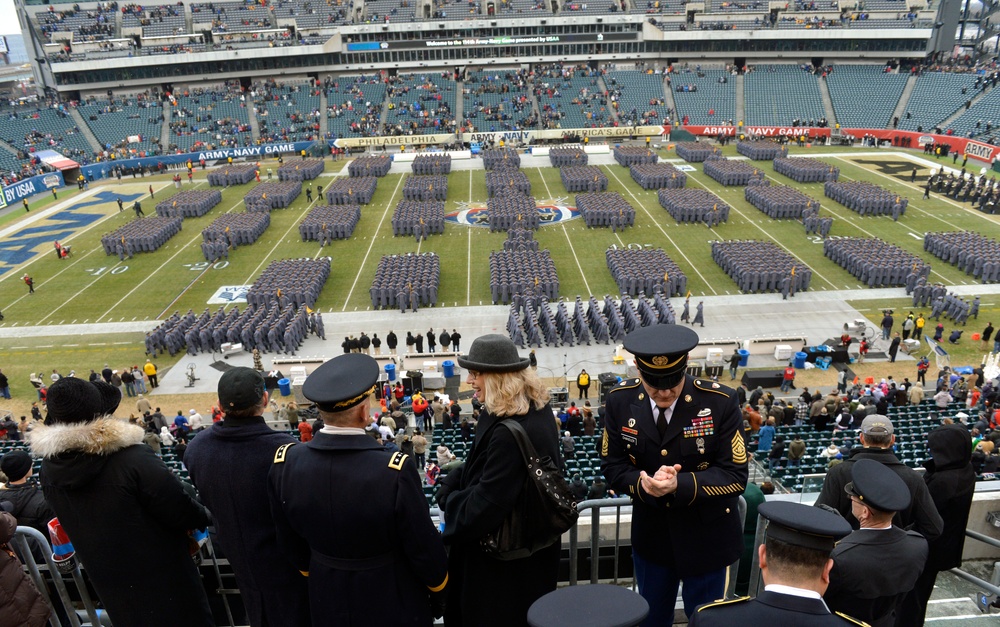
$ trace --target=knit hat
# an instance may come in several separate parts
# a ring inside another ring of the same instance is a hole
[[[17,481],[25,477],[32,468],[32,460],[29,454],[23,450],[14,450],[0,458],[0,469],[7,477],[9,482]]]
[[[49,386],[46,398],[47,416],[47,423],[70,423],[87,422],[104,413],[102,409],[103,405],[102,393],[94,384],[74,377],[63,377]]]
[[[458,356],[458,362],[461,367],[470,370],[484,372],[513,372],[526,369],[530,363],[529,358],[521,358],[518,354],[516,345],[507,337],[497,334],[489,334],[477,338],[473,343],[468,354]]]
[[[90,383],[96,387],[101,395],[102,402],[101,415],[107,415],[113,414],[117,409],[121,401],[121,393],[120,389],[101,380]]]

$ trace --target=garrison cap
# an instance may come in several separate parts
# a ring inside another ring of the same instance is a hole
[[[308,376],[302,388],[302,392],[305,397],[316,404],[321,411],[332,412],[344,411],[359,404],[374,392],[379,375],[379,366],[375,359],[363,353],[347,353],[339,356],[323,364]]]
[[[627,335],[623,343],[625,349],[634,355],[637,368],[646,384],[658,389],[670,389],[677,385],[683,378],[686,371],[688,353],[698,345],[699,337],[696,332],[683,326],[672,324],[660,324],[640,328]]]
[[[851,533],[852,529],[849,523],[840,515],[821,508],[788,501],[770,501],[759,505],[758,513],[767,520],[766,536],[794,546],[821,551],[832,551],[837,541]]]
[[[896,512],[906,509],[911,504],[911,494],[905,482],[892,469],[877,461],[870,459],[859,459],[852,465],[851,472],[852,481],[845,486],[845,491],[850,495],[858,499],[865,505],[881,512]]]

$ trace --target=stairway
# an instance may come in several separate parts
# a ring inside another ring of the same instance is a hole
[[[104,147],[97,139],[78,110],[74,108],[66,107],[69,113],[80,130],[82,134],[87,140],[93,151],[99,153],[104,151]]]
[[[257,114],[257,103],[252,99],[248,98],[247,103],[253,143],[255,144],[259,143],[261,137],[260,126]]]
[[[319,122],[319,139],[323,139],[327,137],[329,127],[327,111],[328,103],[327,94],[325,89],[320,89]]]
[[[456,103],[454,115],[458,128],[460,131],[464,118],[464,81],[456,81]]]
[[[164,118],[161,129],[160,144],[161,152],[166,153],[170,144],[171,135],[170,130],[170,125],[172,118],[173,107],[170,103],[170,101],[164,101],[161,106],[161,110]]]
[[[669,121],[671,125],[679,125],[681,118],[677,111],[672,89],[668,85],[664,75],[664,79],[661,83],[665,102],[672,112],[672,119]]]
[[[817,79],[823,103],[826,118],[829,128],[836,128],[836,117],[835,112],[829,92],[828,86],[824,78],[818,77]]]
[[[939,124],[937,126],[946,131],[948,126],[966,112],[967,108],[963,105],[954,113]],[[978,94],[972,98],[970,108],[975,105],[988,93],[993,90],[982,90]],[[929,131],[930,129],[924,129]]]
[[[746,124],[745,109],[745,75],[741,73],[737,73],[735,87],[736,113],[736,118],[735,122],[738,127],[740,123]]]
[[[616,121],[620,121],[617,109],[611,106],[610,99],[609,98],[607,108],[610,118]],[[606,82],[605,83],[603,76],[598,77],[598,88],[602,90],[603,93],[609,93]]]
[[[908,102],[914,89],[917,78],[916,76],[911,74],[908,79],[892,117],[889,122],[889,129],[893,128],[892,123],[893,119],[899,119],[901,120],[906,108]]]

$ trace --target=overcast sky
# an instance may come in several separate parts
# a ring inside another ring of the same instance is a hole
[[[14,6],[14,0],[0,0],[0,34],[17,34],[20,32]]]

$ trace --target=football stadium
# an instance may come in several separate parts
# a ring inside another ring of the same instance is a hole
[[[999,3],[964,0],[691,1],[665,0],[253,0],[160,5],[14,0],[19,32],[0,39],[0,225],[0,532],[13,551],[0,570],[23,583],[0,625],[714,625],[728,619],[749,624],[1000,625],[1000,410],[1000,199]]]

